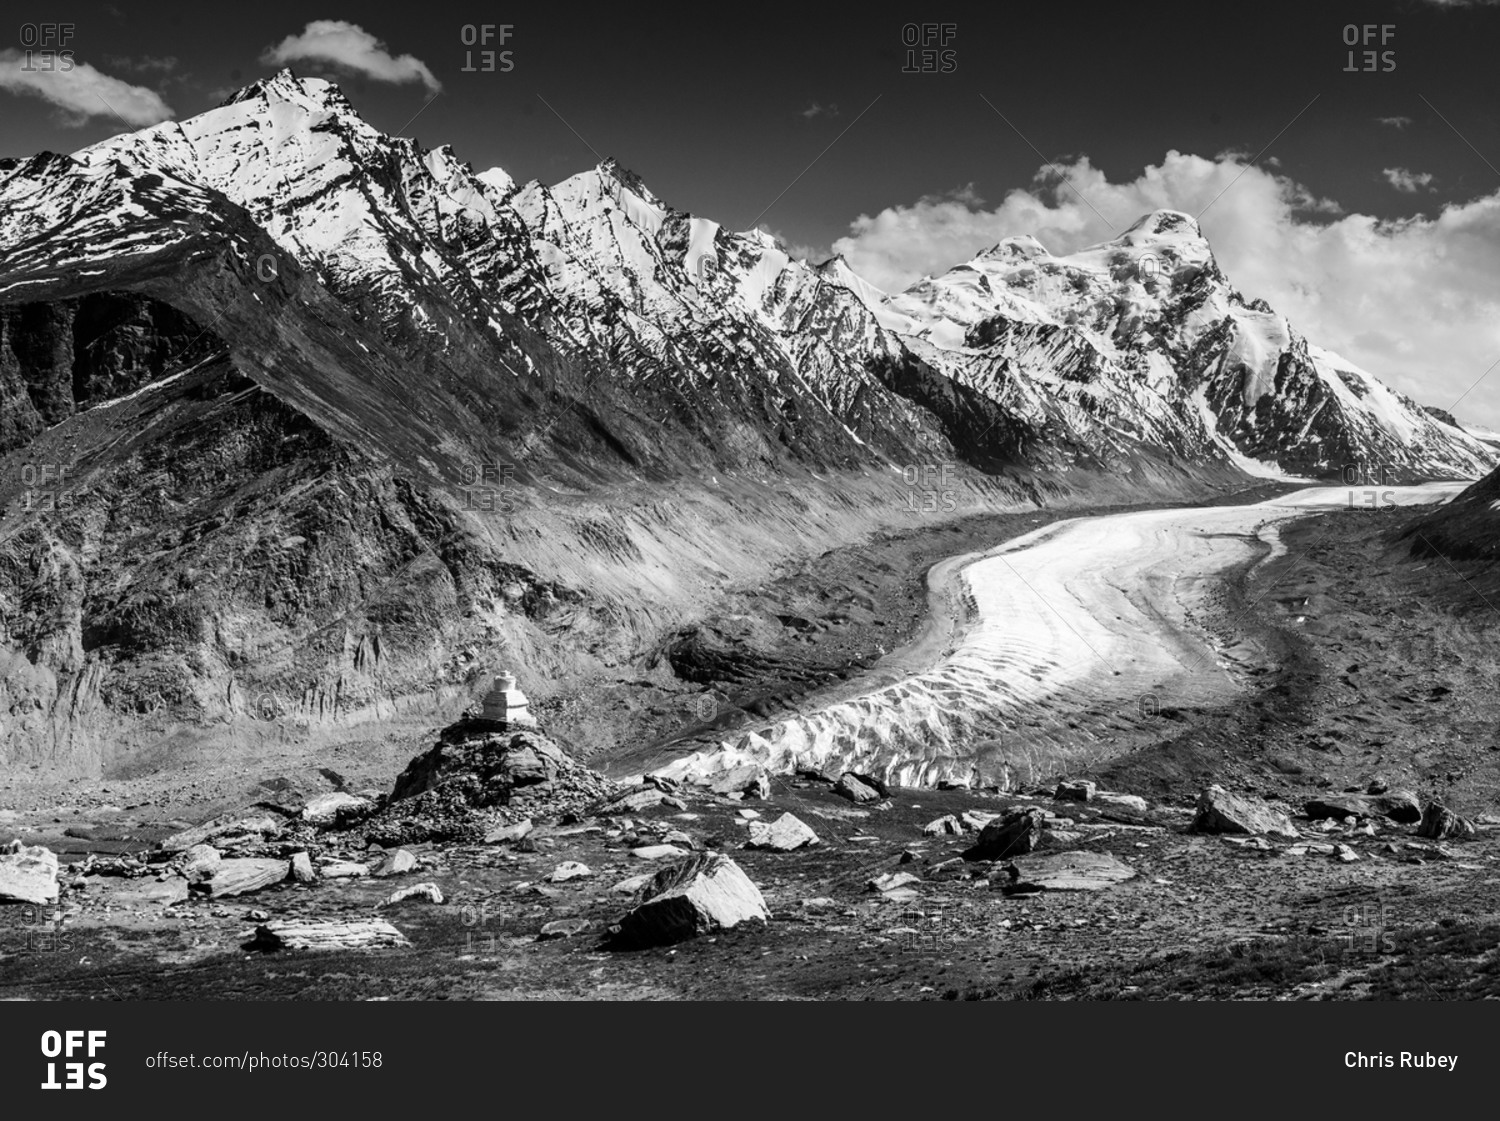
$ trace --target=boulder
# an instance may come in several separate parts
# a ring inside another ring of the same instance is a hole
[[[552,873],[548,877],[549,882],[557,883],[566,882],[573,879],[591,876],[593,874],[591,869],[583,863],[575,861],[565,861],[556,866]]]
[[[763,849],[778,852],[789,852],[805,847],[819,844],[820,840],[814,831],[790,812],[783,814],[773,822],[768,823],[760,820],[752,820],[749,824],[749,839],[744,846],[750,849]]]
[[[298,883],[313,883],[317,878],[309,854],[305,851],[294,853],[290,861],[291,878]]]
[[[1111,854],[1081,851],[1031,857],[1010,863],[999,874],[1005,878],[999,880],[1003,892],[1052,891],[1099,891],[1134,877],[1135,870]]]
[[[222,858],[218,849],[210,845],[200,843],[183,850],[170,864],[190,883],[200,883],[211,879]]]
[[[732,928],[746,922],[769,922],[769,912],[758,888],[729,857],[710,851],[693,855],[679,865],[660,871],[646,890],[644,901],[621,918],[612,943],[619,949],[628,949],[670,944],[713,931]]]
[[[1149,807],[1145,799],[1140,796],[1112,791],[1096,791],[1089,802],[1103,808],[1112,808],[1129,811],[1138,814],[1143,814],[1147,812]]]
[[[923,828],[924,836],[958,835],[964,833],[964,826],[957,816],[950,814],[927,823]]]
[[[960,819],[965,829],[978,832],[991,822],[1002,816],[1000,812],[995,812],[970,809],[962,812]]]
[[[770,797],[770,782],[763,766],[750,764],[732,768],[709,777],[708,787],[711,792],[723,796],[730,796],[738,794],[763,800]]]
[[[834,785],[834,792],[858,804],[880,801],[883,796],[878,788],[865,781],[862,777],[850,772],[845,772]]]
[[[359,950],[410,946],[409,942],[399,930],[386,920],[343,920],[331,921],[291,920],[266,923],[258,926],[246,948],[261,951],[294,950],[322,951],[333,950]]]
[[[1438,802],[1430,802],[1424,810],[1417,831],[1418,836],[1437,840],[1471,838],[1477,834],[1476,825],[1471,821],[1459,815]]]
[[[0,848],[0,903],[44,904],[55,903],[59,896],[58,873],[58,861],[55,853],[43,846],[26,846],[17,839]]]
[[[269,814],[252,815],[226,814],[197,826],[170,836],[160,843],[161,850],[170,853],[178,853],[198,845],[216,841],[221,848],[240,841],[264,841],[279,836],[285,828],[285,818]]]
[[[217,898],[240,895],[260,890],[286,879],[289,873],[289,861],[280,859],[241,858],[221,860],[210,877],[204,884],[210,897]]]
[[[639,812],[664,803],[669,797],[665,792],[654,786],[641,786],[633,788],[628,788],[597,806],[595,812],[599,814],[622,814]]]
[[[1350,863],[1358,861],[1359,857],[1357,852],[1349,846],[1345,844],[1339,844],[1335,846],[1334,855],[1335,859],[1343,863]]]
[[[423,882],[397,890],[385,900],[385,905],[392,905],[413,899],[425,900],[434,904],[440,904],[444,903],[444,897],[436,884],[429,882]]]
[[[1381,793],[1372,799],[1375,808],[1390,820],[1403,824],[1411,824],[1420,823],[1422,816],[1422,807],[1417,795],[1410,790],[1399,789]]]
[[[522,804],[526,815],[535,818],[601,806],[620,791],[616,785],[578,761],[541,733],[528,729],[497,731],[493,725],[462,720],[443,730],[436,745],[412,760],[397,779],[389,802],[376,822],[383,834],[404,833],[402,840],[415,840],[419,828],[430,839],[448,839],[466,832],[471,824],[465,814],[495,805]]]
[[[1006,859],[1032,852],[1041,841],[1045,818],[1042,811],[1028,808],[1011,812],[985,826],[974,845],[963,854],[963,859],[969,861]]]
[[[1353,818],[1363,818],[1371,816],[1377,812],[1372,798],[1355,794],[1340,794],[1338,795],[1327,795],[1307,801],[1304,806],[1304,813],[1313,820]]]
[[[389,877],[409,873],[417,868],[417,857],[407,849],[399,849],[393,852],[386,853],[372,873],[376,877]]]
[[[538,936],[538,940],[549,940],[576,936],[586,930],[590,925],[588,919],[578,918],[553,920],[543,925]]]
[[[1212,785],[1201,794],[1197,804],[1197,813],[1189,829],[1195,832],[1218,834],[1273,834],[1296,839],[1299,835],[1288,818],[1256,798],[1231,794],[1218,785]]]
[[[876,876],[867,882],[865,890],[870,891],[888,892],[921,882],[920,877],[905,872],[893,872]]]
[[[1066,800],[1082,802],[1088,802],[1093,798],[1097,790],[1097,786],[1094,782],[1083,780],[1073,781],[1063,780],[1057,784],[1053,796],[1055,800]]]
[[[320,827],[334,826],[366,815],[375,807],[367,800],[342,791],[334,791],[320,794],[308,799],[301,812],[302,819],[309,824]]]
[[[518,841],[533,831],[534,826],[530,818],[521,821],[496,827],[488,832],[484,838],[484,843],[509,843]]]

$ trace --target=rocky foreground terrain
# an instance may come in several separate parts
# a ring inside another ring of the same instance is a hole
[[[394,766],[383,781],[354,784],[331,767],[261,784],[205,821],[165,820],[155,805],[42,805],[4,815],[22,850],[0,858],[0,892],[37,894],[2,909],[5,996],[112,998],[888,998],[1463,997],[1500,995],[1496,968],[1500,761],[1495,692],[1472,686],[1494,674],[1495,617],[1478,610],[1483,574],[1413,555],[1407,532],[1429,514],[1420,510],[1318,515],[1288,533],[1288,553],[1229,590],[1224,615],[1277,654],[1263,685],[1214,711],[1161,710],[1159,739],[1086,773],[1022,791],[889,788],[874,775],[727,773],[710,786],[617,783],[568,754],[545,735],[460,720]],[[61,853],[52,902],[50,853]]]

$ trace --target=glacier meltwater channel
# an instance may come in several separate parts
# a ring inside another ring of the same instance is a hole
[[[1227,570],[1282,554],[1279,526],[1318,510],[1432,503],[1452,498],[1464,483],[1378,488],[1312,487],[1256,505],[1158,510],[1065,520],[984,551],[947,559],[929,573],[930,602],[953,617],[944,641],[930,642],[914,665],[911,647],[890,656],[830,699],[655,770],[665,777],[693,778],[751,762],[783,774],[804,767],[871,773],[903,786],[934,785],[943,780],[1009,788],[1029,784],[1112,754],[1146,734],[1160,710],[1220,702],[1244,687],[1245,675],[1264,663],[1265,653],[1230,623],[1215,635],[1207,606]]]

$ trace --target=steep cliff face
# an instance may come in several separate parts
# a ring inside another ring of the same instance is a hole
[[[221,344],[186,315],[161,300],[126,292],[95,292],[77,299],[0,306],[0,453],[23,446],[43,428],[59,423],[77,411],[131,392],[177,368],[204,357]]]

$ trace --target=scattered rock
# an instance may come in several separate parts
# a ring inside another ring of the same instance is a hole
[[[1085,780],[1071,781],[1065,780],[1058,783],[1053,794],[1054,800],[1063,800],[1083,802],[1088,802],[1093,798],[1097,790],[1097,786],[1094,782]]]
[[[800,901],[800,906],[805,909],[812,910],[827,910],[835,908],[838,904],[835,900],[829,897],[812,897]]]
[[[313,867],[309,854],[305,850],[292,854],[290,862],[290,868],[292,879],[299,883],[311,883],[316,881],[317,875]]]
[[[1096,891],[1105,889],[1136,876],[1135,870],[1109,853],[1069,852],[1028,858],[1010,863],[1001,872],[1006,878],[999,886],[1007,893],[1034,891]]]
[[[217,841],[220,848],[226,848],[235,843],[265,841],[279,836],[285,827],[284,819],[269,814],[248,816],[241,814],[226,814],[195,827],[173,834],[160,843],[161,850],[171,853],[178,853],[198,845]]]
[[[434,904],[443,904],[445,898],[436,884],[429,882],[423,882],[400,889],[396,891],[386,899],[385,905],[393,905],[412,899],[425,899]]]
[[[709,776],[707,785],[711,792],[723,796],[739,795],[758,798],[763,800],[770,797],[770,782],[764,768],[758,765],[746,764]]]
[[[1461,838],[1470,838],[1476,835],[1477,829],[1473,822],[1459,815],[1438,802],[1432,802],[1424,809],[1417,831],[1417,836],[1438,840]]]
[[[868,881],[866,885],[866,891],[888,892],[922,882],[920,878],[909,873],[899,872],[893,872],[877,876]]]
[[[664,844],[683,846],[690,850],[695,847],[692,838],[684,832],[679,830],[673,830],[666,833],[662,839]]]
[[[372,873],[374,876],[384,878],[408,873],[416,869],[418,861],[415,855],[407,849],[400,849],[385,855]]]
[[[340,825],[366,815],[373,809],[372,802],[343,791],[333,791],[316,795],[306,801],[301,812],[302,819],[309,824],[320,827]]]
[[[210,880],[221,862],[221,854],[218,849],[210,845],[200,843],[185,849],[171,862],[171,866],[179,872],[188,883],[200,883]]]
[[[566,882],[576,878],[587,877],[593,874],[591,869],[583,863],[575,861],[566,861],[559,864],[548,877],[549,882],[556,883]]]
[[[761,815],[759,811],[752,809],[745,808],[736,811],[736,816],[745,820],[753,820],[758,819]]]
[[[968,878],[972,874],[969,864],[961,857],[955,857],[929,867],[925,874],[928,880],[944,880]]]
[[[289,873],[289,861],[280,859],[241,858],[220,860],[211,877],[203,883],[211,898],[229,897],[257,891],[286,879]]]
[[[497,827],[488,832],[484,838],[484,843],[506,843],[519,841],[533,831],[534,826],[530,818],[518,822]]]
[[[974,845],[962,855],[967,861],[1004,859],[1032,852],[1041,841],[1045,818],[1040,810],[1028,808],[1011,812],[985,826]]]
[[[716,930],[731,928],[748,921],[769,922],[769,912],[758,888],[730,858],[712,851],[696,854],[677,866],[660,871],[646,890],[645,900],[622,918],[613,943],[620,948],[627,949],[669,944]]]
[[[1294,838],[1300,836],[1288,818],[1256,798],[1231,794],[1218,785],[1212,785],[1201,794],[1197,804],[1197,811],[1190,828],[1193,832],[1210,833],[1230,833],[1271,834]]]
[[[322,951],[329,950],[359,950],[410,946],[409,942],[399,930],[387,921],[378,919],[333,921],[292,920],[269,923],[258,926],[246,948],[259,951],[296,950]]]
[[[928,823],[923,828],[924,836],[958,835],[964,833],[964,826],[956,816],[949,814]]]
[[[361,863],[350,861],[333,861],[323,865],[320,869],[321,878],[328,879],[357,878],[367,876],[370,868]]]
[[[789,852],[805,847],[819,844],[820,840],[814,831],[789,811],[771,823],[755,820],[749,823],[749,838],[744,847],[751,849],[763,849],[778,852]]]
[[[1346,844],[1339,844],[1335,846],[1333,854],[1338,861],[1344,863],[1350,863],[1358,861],[1359,857],[1356,851]]]
[[[542,926],[538,936],[538,940],[548,940],[572,937],[588,929],[589,920],[581,918],[552,920]]]
[[[631,856],[638,859],[647,860],[656,860],[680,857],[688,855],[687,850],[668,844],[658,844],[631,849]]]

